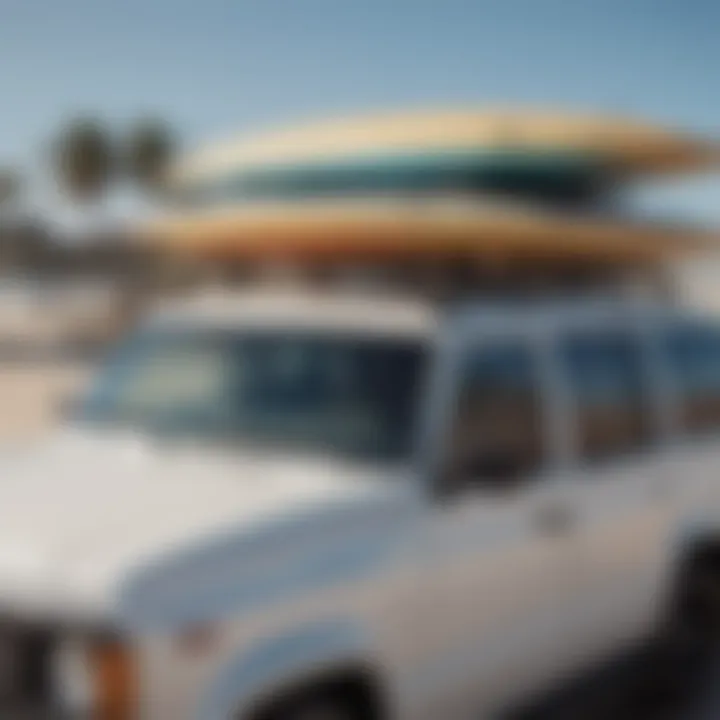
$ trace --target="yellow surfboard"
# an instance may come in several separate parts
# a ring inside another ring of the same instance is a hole
[[[654,261],[710,246],[718,241],[715,234],[695,228],[584,219],[555,213],[520,209],[500,204],[452,201],[344,200],[329,202],[270,203],[166,217],[145,226],[143,236],[146,240],[165,248],[236,260],[287,257],[319,260],[356,259],[414,259],[453,256],[475,257],[508,256],[529,258],[625,261]]]
[[[185,157],[171,172],[171,181],[177,183],[196,181],[238,171],[273,167],[287,167],[368,158],[394,158],[425,154],[450,154],[507,152],[556,153],[600,160],[622,174],[652,174],[674,172],[695,172],[720,164],[720,145],[716,142],[648,124],[624,119],[552,112],[516,110],[488,112],[457,111],[386,114],[316,123],[281,131],[246,137],[209,146]]]

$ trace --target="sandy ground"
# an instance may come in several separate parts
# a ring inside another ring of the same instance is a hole
[[[57,421],[58,406],[62,404],[63,400],[79,390],[86,381],[89,374],[88,366],[75,362],[48,361],[29,362],[0,362],[0,438],[26,437],[43,431]]]

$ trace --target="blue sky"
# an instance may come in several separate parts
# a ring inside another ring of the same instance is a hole
[[[640,115],[702,131],[720,131],[720,3],[711,0],[0,0],[0,163],[15,162],[38,167],[55,128],[65,117],[78,112],[95,112],[118,124],[138,114],[157,113],[173,121],[189,146],[208,138],[259,126],[287,124],[305,118],[387,107],[513,103],[553,105]],[[687,186],[678,198],[700,213],[720,220],[720,184],[704,182]]]

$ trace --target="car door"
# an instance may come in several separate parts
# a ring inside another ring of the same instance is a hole
[[[468,340],[457,352],[442,468],[435,480],[437,500],[430,513],[422,554],[424,563],[422,587],[414,611],[421,620],[417,639],[425,666],[421,676],[427,717],[477,717],[535,690],[561,671],[556,662],[566,655],[562,623],[563,608],[573,603],[572,566],[574,561],[573,538],[562,511],[565,489],[555,478],[553,395],[546,367],[547,349],[539,333],[507,334]]]
[[[662,399],[650,341],[639,323],[615,317],[586,320],[561,328],[556,337],[557,366],[565,382],[568,411],[567,432],[571,442],[568,473],[575,483],[572,513],[575,521],[578,558],[575,611],[566,615],[566,622],[576,638],[577,666],[618,650],[649,633],[656,623],[661,589],[667,584],[677,509],[672,483],[673,458],[666,443],[665,405]]]

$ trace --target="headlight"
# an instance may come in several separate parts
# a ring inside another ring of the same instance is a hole
[[[89,640],[72,638],[60,643],[55,654],[53,666],[53,682],[55,695],[64,712],[90,717],[94,720],[129,720],[136,716],[137,702],[137,683],[136,670],[131,653],[125,645],[113,639]]]

